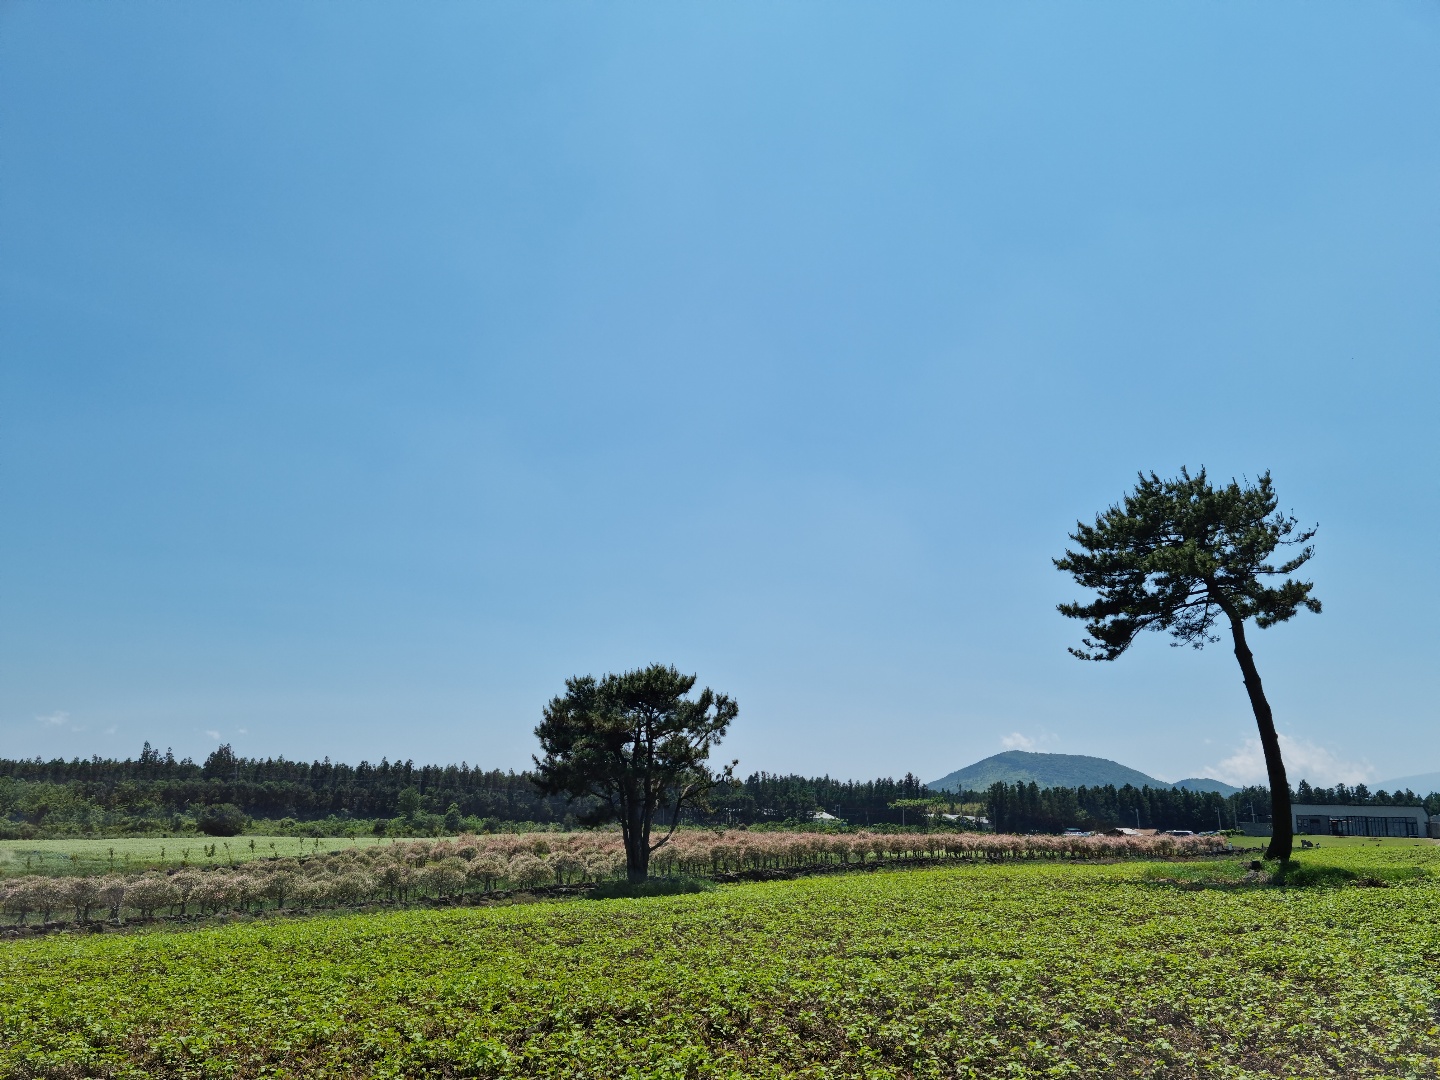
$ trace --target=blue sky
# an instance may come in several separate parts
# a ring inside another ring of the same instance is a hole
[[[0,754],[134,755],[144,740],[201,758],[222,739],[244,754],[527,764],[541,705],[572,675],[670,661],[737,697],[742,711],[725,749],[742,767],[859,777],[913,771],[928,780],[1008,746],[1111,756],[1163,778],[1259,776],[1250,709],[1229,650],[1177,651],[1152,634],[1116,664],[1084,665],[1064,653],[1078,633],[1053,607],[1076,592],[1050,565],[1074,523],[1118,498],[1138,470],[1206,466],[1220,478],[1272,470],[1284,504],[1320,527],[1312,575],[1326,610],[1252,638],[1296,777],[1371,781],[1438,769],[1436,410],[1440,373],[1440,10],[1431,4],[310,4],[13,4],[0,8]]]

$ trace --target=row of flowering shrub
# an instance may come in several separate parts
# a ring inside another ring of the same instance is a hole
[[[141,916],[251,912],[264,908],[346,906],[378,902],[405,903],[420,899],[459,900],[478,892],[600,882],[624,872],[624,853],[617,833],[535,834],[396,843],[305,858],[263,858],[229,867],[124,875],[19,878],[0,888],[0,909],[22,925],[33,914],[48,923],[57,917],[82,923],[98,918],[120,920],[127,912]],[[1179,857],[1217,852],[1226,844],[1221,837],[1066,837],[975,834],[826,834],[691,830],[677,833],[652,856],[652,873],[715,876],[750,870],[838,867],[921,860],[1090,859],[1132,857]]]

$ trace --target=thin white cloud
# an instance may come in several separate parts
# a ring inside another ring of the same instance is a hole
[[[49,714],[41,715],[36,717],[37,721],[49,726],[62,726],[68,723],[70,719],[70,713],[63,711],[57,711]]]
[[[1331,786],[1337,783],[1351,785],[1373,779],[1376,771],[1367,761],[1346,760],[1325,747],[1315,743],[1281,734],[1279,738],[1287,775],[1292,785],[1303,779],[1320,786]],[[1258,738],[1250,738],[1229,757],[1214,765],[1206,766],[1206,774],[1235,785],[1264,784],[1267,780],[1263,750]]]
[[[114,735],[117,731],[117,727],[113,725],[104,730],[104,733],[108,735]]]
[[[244,735],[248,734],[248,729],[242,727],[237,729],[237,734]]]
[[[1019,732],[1012,732],[1001,739],[1001,746],[1007,750],[1033,750],[1037,743],[1035,739],[1026,736]]]
[[[218,742],[221,738],[221,734],[219,731],[206,729],[205,733],[210,739]]]

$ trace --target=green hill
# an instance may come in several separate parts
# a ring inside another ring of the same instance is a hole
[[[1172,785],[1108,759],[1089,756],[1007,750],[951,773],[928,785],[931,789],[951,791],[968,790],[984,790],[994,783],[1034,782],[1041,787],[1122,786],[1128,783],[1137,787],[1168,788]]]
[[[1209,778],[1188,778],[1175,782],[1172,787],[1200,792],[1215,792],[1227,797],[1236,793],[1240,789],[1220,781]]]

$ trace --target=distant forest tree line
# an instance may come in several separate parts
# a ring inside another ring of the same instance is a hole
[[[138,759],[0,759],[0,834],[179,831],[226,817],[286,823],[288,829],[351,822],[398,833],[493,829],[514,823],[560,826],[574,825],[587,807],[560,796],[541,795],[532,773],[454,765],[417,765],[411,760],[358,765],[240,757],[223,745],[199,763],[155,750],[147,743]],[[906,809],[892,804],[932,796],[915,776],[860,782],[760,773],[715,792],[707,806],[684,811],[684,823],[749,825],[809,819],[819,808],[864,826],[906,822]]]
[[[416,765],[410,760],[356,765],[239,757],[223,745],[199,764],[147,746],[138,759],[0,760],[0,834],[9,836],[180,831],[233,814],[240,820],[286,822],[286,829],[353,827],[404,834],[505,828],[520,822],[562,828],[575,823],[585,808],[559,796],[541,796],[530,772],[487,770],[467,765]],[[709,825],[751,825],[808,821],[820,810],[855,826],[942,825],[964,828],[964,821],[924,813],[925,807],[983,813],[996,831],[1057,832],[1069,827],[1097,829],[1121,826],[1202,831],[1269,819],[1270,795],[1265,787],[1246,788],[1233,795],[1144,787],[1041,788],[1033,784],[993,785],[987,792],[933,792],[912,775],[861,782],[758,772],[714,792],[706,806],[684,811],[682,822]],[[1369,792],[1364,785],[1319,788],[1302,781],[1293,794],[1297,803],[1425,805],[1431,813],[1440,813],[1440,794]]]
[[[993,828],[1004,833],[1058,832],[1066,828],[1105,829],[1120,827],[1206,831],[1236,828],[1247,822],[1267,823],[1272,819],[1269,788],[1262,786],[1245,787],[1230,795],[1173,788],[1099,786],[1072,788],[1040,788],[1035,783],[1007,785],[999,782],[988,789],[983,798]],[[1430,813],[1440,813],[1440,792],[1420,798],[1412,790],[1370,793],[1365,786],[1314,787],[1304,780],[1292,794],[1296,803],[1425,806]]]

